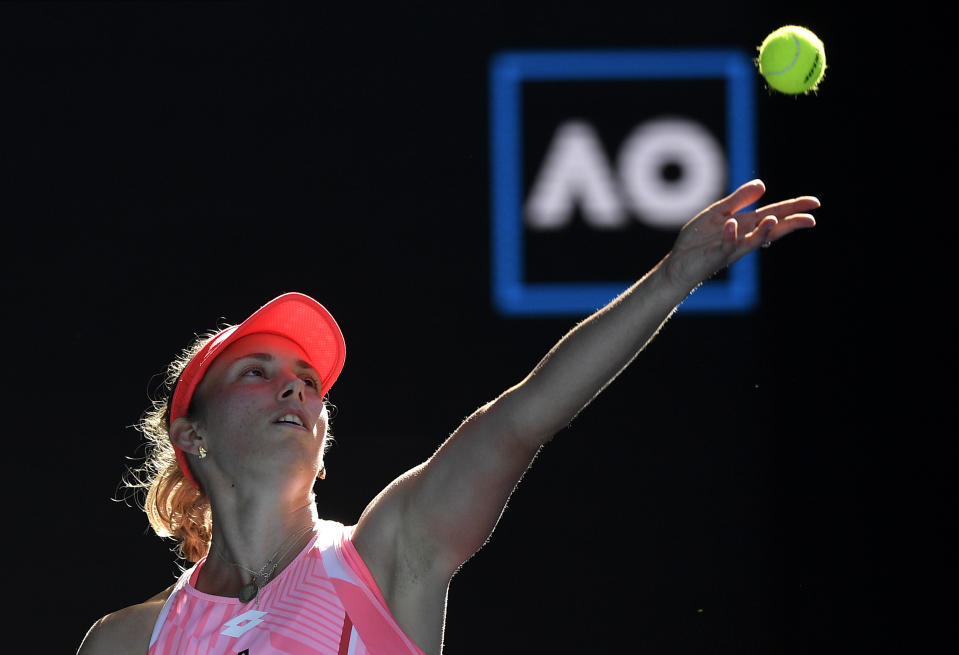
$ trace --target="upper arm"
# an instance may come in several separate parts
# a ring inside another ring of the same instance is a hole
[[[459,566],[480,548],[490,536],[513,490],[524,474],[545,439],[517,433],[519,424],[511,404],[515,399],[507,393],[473,413],[440,447],[428,460],[395,480],[370,504],[357,525],[354,541],[379,582],[402,584],[410,579],[435,579],[437,584],[445,584]]]
[[[143,603],[125,608],[107,615],[95,622],[87,632],[76,655],[145,655],[148,651],[154,625],[166,599],[172,591],[172,586]]]
[[[105,655],[112,652],[124,653],[129,650],[120,644],[120,637],[117,622],[112,619],[113,615],[108,615],[96,621],[87,632],[79,648],[77,655]]]

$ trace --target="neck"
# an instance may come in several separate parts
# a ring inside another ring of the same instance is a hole
[[[213,536],[209,556],[200,571],[197,587],[206,593],[225,596],[243,596],[241,590],[254,581],[260,588],[283,570],[296,556],[311,537],[311,528],[318,519],[312,495],[307,499],[280,507],[256,501],[228,503],[223,506],[213,502]]]

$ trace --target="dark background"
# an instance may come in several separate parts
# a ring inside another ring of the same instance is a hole
[[[927,213],[925,199],[947,200],[952,190],[923,177],[949,165],[948,133],[933,133],[933,118],[951,111],[943,96],[908,91],[898,69],[928,70],[928,51],[911,52],[904,42],[938,22],[913,4],[907,16],[882,16],[838,4],[592,2],[359,5],[351,9],[309,3],[0,3],[0,161],[2,165],[7,541],[4,601],[9,629],[30,627],[35,652],[73,652],[95,618],[155,594],[177,573],[169,545],[148,533],[143,513],[115,499],[123,470],[142,453],[133,429],[165,364],[199,331],[237,321],[280,292],[298,290],[319,298],[338,318],[350,347],[345,370],[333,391],[335,444],[318,495],[321,515],[350,523],[392,477],[422,460],[477,406],[520,379],[577,318],[503,319],[492,310],[489,285],[488,63],[496,51],[528,48],[732,47],[751,51],[774,27],[793,22],[811,27],[827,44],[829,70],[820,93],[796,99],[758,91],[758,171],[774,199],[811,192],[823,201],[818,227],[761,252],[762,304],[748,316],[677,316],[637,362],[540,455],[516,493],[492,540],[454,579],[449,595],[447,654],[535,652],[753,653],[910,652],[952,626],[952,562],[947,530],[954,516],[951,437],[937,410],[950,408],[952,343],[948,290],[927,305],[926,294],[948,279],[921,267],[952,227],[949,203]],[[876,53],[874,37],[887,19],[903,41]]]

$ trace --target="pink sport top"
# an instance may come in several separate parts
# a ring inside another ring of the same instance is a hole
[[[371,574],[351,542],[352,528],[335,522],[320,520],[316,522],[317,535],[280,574],[260,590],[257,598],[244,605],[236,598],[209,595],[196,590],[193,584],[204,559],[182,574],[160,613],[151,638],[149,655],[424,655],[396,623]]]

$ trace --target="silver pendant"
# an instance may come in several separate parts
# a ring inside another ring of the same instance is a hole
[[[259,589],[255,579],[243,586],[240,591],[238,597],[241,602],[245,604],[257,597]]]

